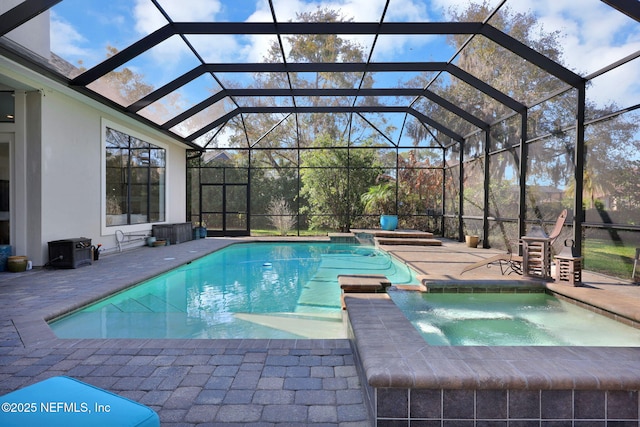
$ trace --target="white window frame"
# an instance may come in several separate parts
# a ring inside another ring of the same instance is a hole
[[[157,224],[167,224],[168,204],[169,157],[170,153],[169,146],[146,134],[136,131],[121,124],[102,118],[101,121],[101,233],[103,236],[108,235],[114,235],[116,231],[120,231],[125,234],[136,235],[133,237],[150,234],[151,226]],[[156,146],[165,150],[165,166],[164,215],[165,221],[161,222],[145,223],[116,226],[107,226],[106,201],[106,146],[107,148],[106,134],[107,128],[121,132]]]

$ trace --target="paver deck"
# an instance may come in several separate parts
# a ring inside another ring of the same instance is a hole
[[[361,427],[370,425],[349,341],[345,339],[283,340],[259,340],[57,339],[42,319],[58,315],[202,256],[238,240],[226,239],[204,239],[166,247],[142,248],[106,256],[88,266],[67,270],[37,270],[21,273],[0,273],[0,396],[52,376],[66,375],[145,404],[158,412],[162,426],[231,425],[311,425]]]
[[[166,247],[137,249],[103,257],[92,265],[70,270],[38,270],[22,273],[0,273],[0,395],[52,376],[67,375],[148,405],[158,412],[163,426],[180,425],[307,425],[370,426],[351,347],[348,340],[187,340],[57,339],[44,321],[199,257],[224,246],[244,239],[204,239]],[[389,251],[426,274],[432,280],[475,280],[479,281],[520,280],[513,276],[501,276],[498,268],[480,268],[461,277],[457,274],[466,264],[491,255],[491,251],[467,248],[456,242],[444,242],[443,247],[387,247]],[[635,313],[640,310],[640,288],[627,282],[585,272],[582,279],[588,286],[581,288],[566,288],[576,297],[587,298],[597,290],[598,305],[610,304],[613,310],[620,306]]]

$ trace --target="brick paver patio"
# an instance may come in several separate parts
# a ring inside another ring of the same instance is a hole
[[[138,340],[56,339],[42,319],[55,315],[189,261],[232,242],[225,239],[204,239],[161,248],[143,248],[103,257],[92,265],[69,270],[43,270],[20,273],[0,273],[0,396],[52,376],[67,375],[149,406],[158,412],[163,426],[230,425],[262,426],[305,425],[356,427],[370,426],[349,340]]]

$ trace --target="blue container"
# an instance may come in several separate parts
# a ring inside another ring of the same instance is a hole
[[[11,245],[0,245],[0,272],[2,272],[6,271],[6,268],[8,257],[12,255],[12,249]]]
[[[397,215],[381,215],[380,220],[381,228],[386,231],[392,231],[396,229],[398,224],[398,219]]]

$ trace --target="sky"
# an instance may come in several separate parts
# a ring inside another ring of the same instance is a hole
[[[532,12],[537,16],[540,28],[546,31],[561,31],[565,65],[584,76],[594,72],[610,63],[640,50],[640,24],[597,0],[508,0],[506,5],[516,12]],[[81,60],[84,67],[90,67],[105,58],[107,45],[121,49],[166,24],[166,20],[149,0],[111,0],[107,11],[102,0],[64,0],[51,10],[51,50],[74,64]],[[272,18],[267,0],[157,0],[176,21],[270,22]],[[260,62],[272,38],[253,36],[198,36],[189,39],[201,51],[206,62]],[[180,39],[176,36],[126,66],[134,69],[138,67],[153,79],[154,86],[158,87],[198,64]],[[380,38],[374,52],[374,61],[413,61],[423,58],[429,61],[447,61],[452,55],[451,49],[443,43],[444,37],[429,37],[389,36]],[[356,21],[379,22],[386,0],[274,0],[275,15],[282,22],[296,19],[296,13],[313,11],[319,8],[340,9],[345,17],[351,17]],[[640,99],[640,59],[636,59],[605,78],[596,78],[588,91],[588,99],[599,104],[605,104],[612,101],[623,107],[637,104]],[[409,21],[444,21],[443,14],[448,8],[466,7],[469,1],[453,0],[391,0],[385,20],[398,22]],[[371,45],[373,39],[361,37],[355,40],[366,47]],[[501,0],[486,0],[494,7]]]

